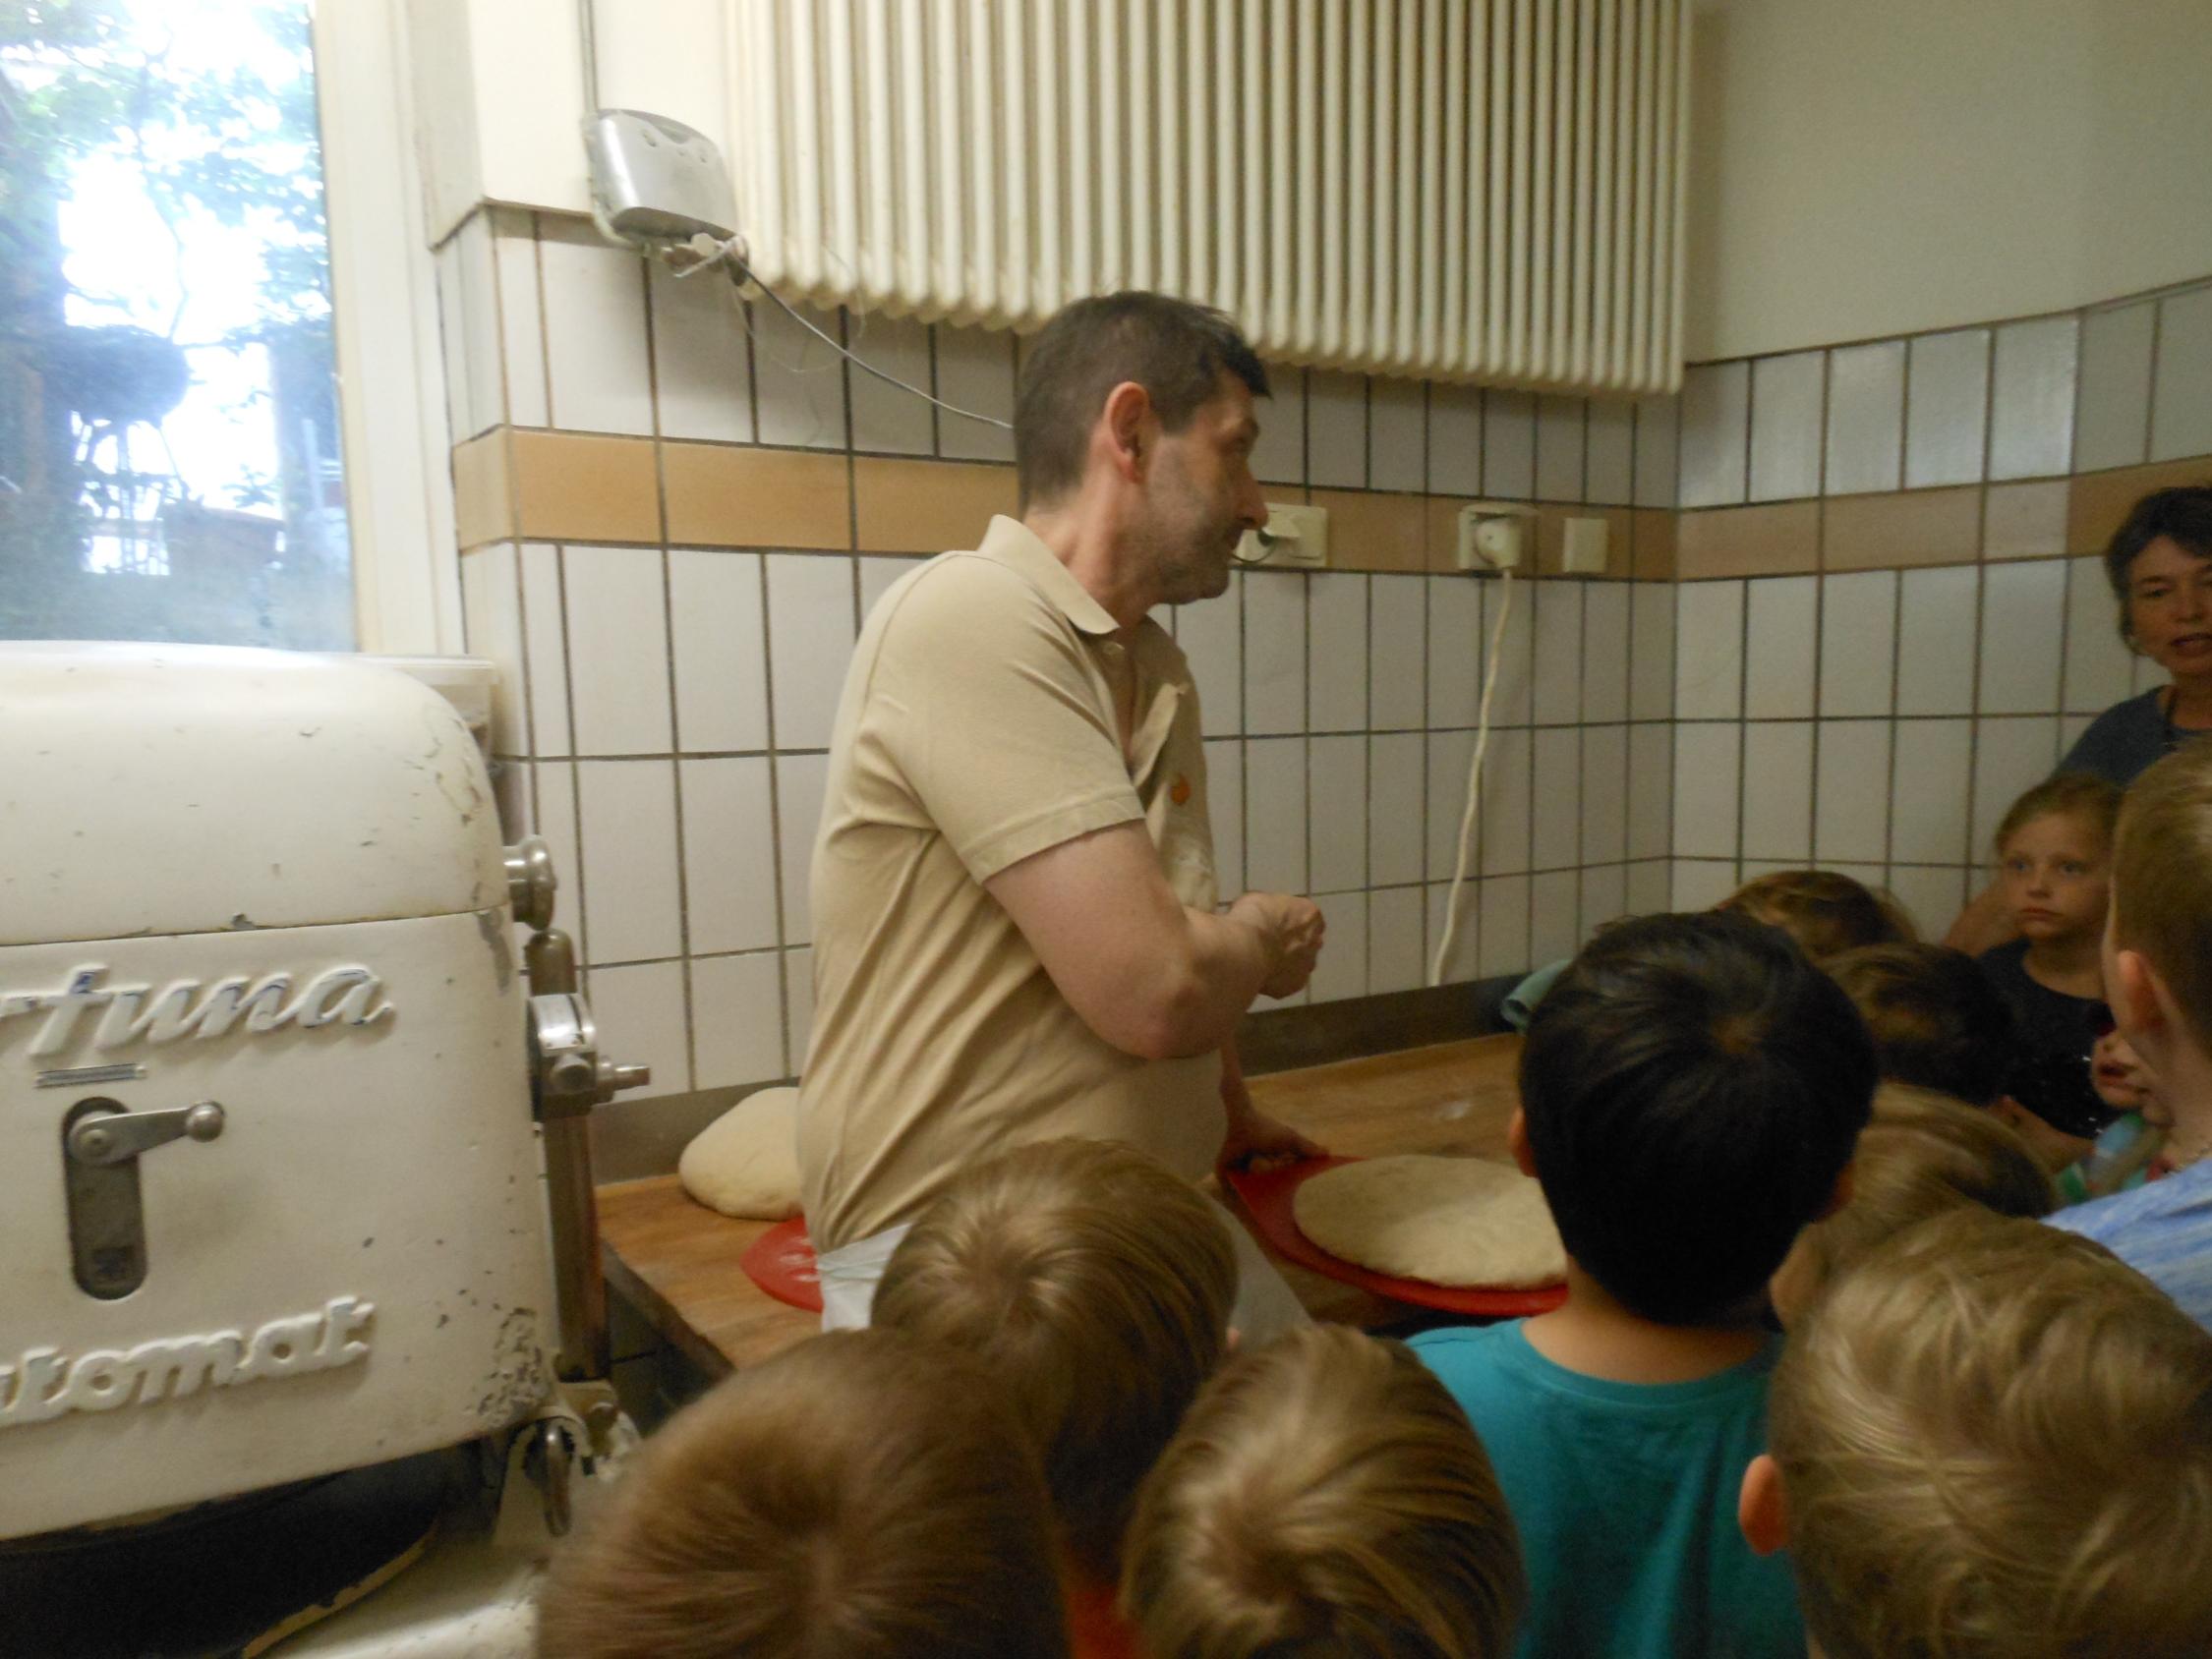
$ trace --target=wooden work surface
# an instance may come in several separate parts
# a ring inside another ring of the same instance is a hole
[[[711,1377],[754,1362],[819,1330],[818,1316],[774,1300],[754,1287],[737,1262],[768,1225],[725,1218],[689,1200],[673,1174],[602,1187],[598,1194],[603,1254],[611,1286],[654,1324],[661,1335]],[[1506,1127],[1516,1101],[1517,1037],[1499,1035],[1256,1077],[1250,1086],[1259,1109],[1305,1131],[1337,1155],[1371,1156],[1410,1152],[1504,1157]],[[1288,1281],[1314,1316],[1370,1326],[1402,1320],[1413,1310],[1275,1258]]]

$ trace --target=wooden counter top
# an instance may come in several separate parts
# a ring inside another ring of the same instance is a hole
[[[667,1341],[711,1377],[756,1361],[819,1330],[819,1317],[769,1298],[746,1278],[737,1260],[768,1224],[724,1218],[689,1200],[673,1174],[602,1187],[598,1193],[603,1253],[610,1284],[650,1321]],[[1256,1077],[1250,1086],[1259,1108],[1316,1138],[1332,1153],[1359,1157],[1417,1151],[1505,1158],[1505,1130],[1516,1101],[1517,1037],[1500,1035]],[[1371,1326],[1404,1319],[1411,1310],[1276,1258],[1288,1281],[1314,1316]]]

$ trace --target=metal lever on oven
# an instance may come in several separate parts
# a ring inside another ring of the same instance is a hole
[[[182,1137],[204,1143],[221,1136],[226,1116],[219,1102],[205,1101],[187,1107],[151,1111],[93,1114],[79,1118],[68,1131],[65,1144],[69,1156],[78,1163],[93,1167],[110,1167]]]
[[[139,1162],[141,1155],[176,1140],[213,1141],[224,1131],[225,1112],[219,1102],[204,1101],[186,1107],[133,1112],[111,1098],[89,1097],[74,1104],[61,1124],[64,1187],[74,1278],[86,1294],[110,1301],[130,1294],[146,1281],[147,1260]]]

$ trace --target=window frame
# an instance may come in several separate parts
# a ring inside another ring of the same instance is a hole
[[[312,32],[328,236],[333,333],[351,550],[357,651],[366,653],[452,655],[465,649],[437,289],[416,130],[405,0],[315,0]]]

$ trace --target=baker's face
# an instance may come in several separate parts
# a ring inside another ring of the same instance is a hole
[[[2136,646],[2177,679],[2212,679],[2212,559],[2198,558],[2169,537],[2153,540],[2128,566],[2126,610],[2129,634]]]
[[[1265,519],[1264,502],[1251,469],[1251,455],[1258,430],[1252,393],[1237,377],[1224,373],[1215,396],[1197,410],[1180,432],[1162,433],[1146,482],[1148,510],[1144,534],[1164,602],[1179,603],[1216,597],[1225,592],[1235,549],[1245,531],[1259,527]]]

